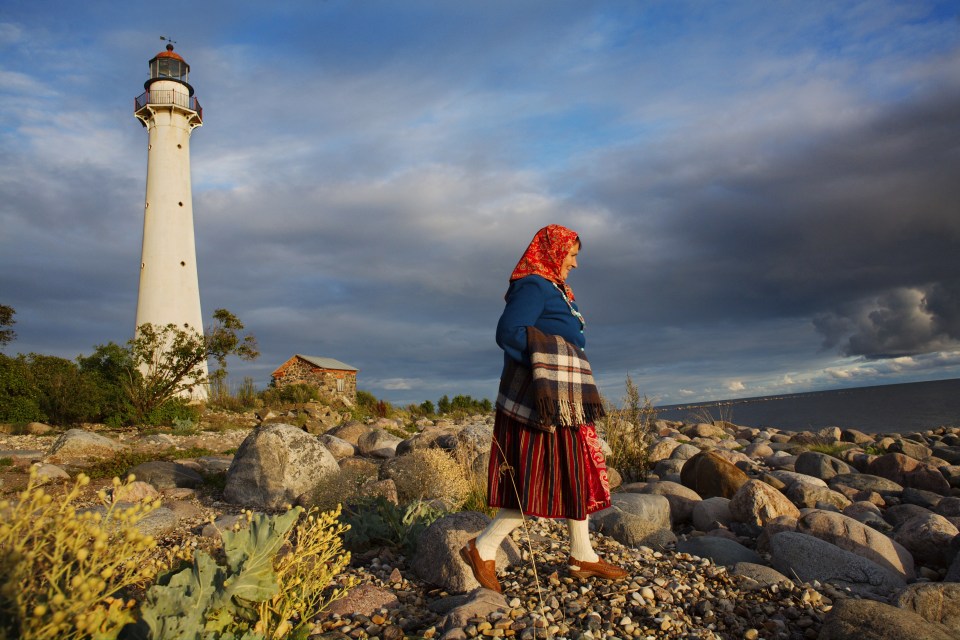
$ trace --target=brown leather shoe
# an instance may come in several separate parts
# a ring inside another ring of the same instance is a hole
[[[601,559],[594,563],[586,562],[578,560],[570,556],[568,562],[568,569],[571,576],[583,579],[590,577],[597,577],[609,580],[619,580],[624,578],[629,574],[626,570],[611,564]]]
[[[491,560],[485,561],[480,557],[475,545],[476,537],[467,542],[467,545],[460,550],[460,555],[466,564],[470,565],[474,577],[483,587],[494,591],[498,593],[502,593],[502,589],[496,576],[495,560]]]

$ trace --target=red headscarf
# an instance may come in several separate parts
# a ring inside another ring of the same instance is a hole
[[[565,282],[561,275],[561,265],[569,252],[579,238],[577,233],[560,225],[553,224],[540,229],[536,234],[510,276],[510,282],[531,275],[538,275],[562,287],[570,300],[574,299],[573,291]]]

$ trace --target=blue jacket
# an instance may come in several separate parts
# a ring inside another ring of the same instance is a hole
[[[526,327],[534,326],[546,334],[561,336],[569,342],[583,349],[585,345],[585,338],[579,319],[574,316],[560,292],[553,283],[538,275],[531,275],[511,282],[506,297],[506,306],[499,320],[496,333],[496,342],[505,351],[505,364],[507,357],[530,366],[527,342]],[[579,311],[576,303],[572,302],[573,307]]]

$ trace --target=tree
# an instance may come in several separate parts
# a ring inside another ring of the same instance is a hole
[[[77,364],[69,360],[53,356],[32,353],[27,356],[26,360],[32,385],[37,389],[39,407],[48,421],[54,424],[63,425],[75,424],[97,420],[101,415],[103,393],[92,376],[85,374]]]
[[[209,383],[211,378],[222,379],[226,376],[226,360],[229,355],[245,360],[255,360],[259,355],[255,338],[251,335],[239,335],[244,327],[238,318],[225,309],[218,309],[213,314],[214,324],[208,328],[205,335],[189,328],[183,329],[173,324],[158,328],[151,324],[139,325],[136,337],[126,343],[130,356],[130,364],[124,386],[134,411],[135,419],[140,422],[157,407],[174,398],[190,395],[197,387]],[[212,359],[219,367],[208,375],[201,365]]]
[[[437,406],[437,410],[439,414],[445,414],[450,413],[451,409],[451,404],[448,397],[445,393],[438,401]]]
[[[0,304],[0,347],[2,347],[16,338],[16,334],[12,329],[6,328],[11,326],[17,322],[13,318],[15,311],[11,306]]]

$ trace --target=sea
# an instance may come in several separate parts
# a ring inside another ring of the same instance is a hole
[[[942,380],[829,390],[783,395],[736,399],[657,407],[658,418],[689,422],[694,421],[725,420],[741,426],[758,427],[774,427],[786,430],[813,430],[830,426],[855,429],[869,433],[902,433],[925,430],[945,426],[960,426],[960,379]]]

